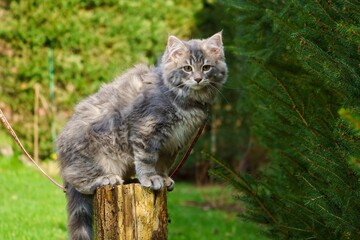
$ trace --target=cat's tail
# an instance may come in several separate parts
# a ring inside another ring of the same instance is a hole
[[[67,202],[68,220],[68,224],[69,240],[92,240],[93,238],[92,217],[93,213],[92,200],[92,195],[86,195],[82,194],[75,189],[72,185],[68,184],[66,190]]]

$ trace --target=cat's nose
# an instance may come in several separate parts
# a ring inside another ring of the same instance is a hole
[[[197,83],[201,83],[199,82],[203,79],[200,77],[194,79]]]

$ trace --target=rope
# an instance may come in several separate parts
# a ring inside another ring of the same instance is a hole
[[[66,190],[63,186],[58,183],[45,172],[33,159],[23,146],[16,134],[7,120],[1,109],[0,110],[0,118],[4,125],[10,133],[15,140],[17,144],[25,154],[40,171],[54,184],[65,192],[66,192]]]

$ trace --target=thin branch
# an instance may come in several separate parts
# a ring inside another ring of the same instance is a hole
[[[23,146],[16,134],[15,132],[12,128],[10,124],[7,120],[1,109],[0,110],[0,118],[4,125],[12,136],[17,144],[25,154],[40,171],[54,184],[65,192],[66,192],[66,190],[63,186],[58,183],[45,172],[33,159]]]
[[[218,160],[208,154],[205,155],[211,159],[211,160],[215,162],[219,165],[225,170],[233,176],[246,187],[246,190],[254,197],[256,201],[263,210],[276,225],[279,225],[275,218],[274,217],[271,213],[265,206],[263,203],[258,197],[257,193],[255,193],[245,180],[242,178],[240,176],[227,166],[225,164]]]
[[[269,75],[272,79],[274,79],[277,83],[283,90],[288,97],[292,105],[292,107],[296,112],[301,119],[305,126],[308,127],[309,127],[309,123],[306,120],[303,115],[300,111],[295,102],[293,98],[283,83],[275,76],[273,74],[263,63],[255,59],[254,59]]]

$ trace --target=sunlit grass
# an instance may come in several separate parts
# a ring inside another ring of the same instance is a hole
[[[66,226],[65,196],[61,189],[56,187],[35,169],[23,165],[15,158],[2,158],[0,160],[0,182],[1,186],[0,199],[0,239],[4,240],[51,239],[67,239]],[[206,240],[216,239],[259,240],[266,238],[259,236],[259,227],[249,223],[244,222],[237,217],[237,210],[231,213],[232,206],[226,212],[215,208],[235,203],[232,199],[230,190],[216,187],[197,188],[189,184],[177,183],[174,191],[168,194],[168,210],[171,221],[169,225],[169,240],[179,240],[183,239]]]
[[[66,224],[65,197],[63,192],[57,188],[40,173],[34,169],[25,166],[15,159],[5,158],[0,158],[0,182],[1,186],[0,203],[0,214],[1,218],[0,225],[0,239],[8,240],[15,239],[67,239],[66,232]]]
[[[239,207],[236,206],[237,202],[232,198],[231,189],[220,186],[214,186],[202,188],[197,188],[192,185],[186,184],[176,184],[174,192],[168,193],[168,211],[171,222],[169,225],[169,239],[182,239],[186,240],[190,239],[199,240],[217,239],[256,240],[263,240],[268,239],[261,235],[259,226],[241,220],[238,216]]]

